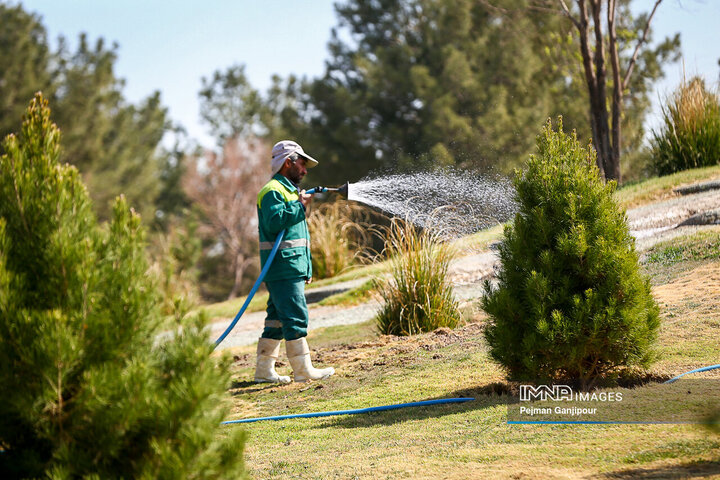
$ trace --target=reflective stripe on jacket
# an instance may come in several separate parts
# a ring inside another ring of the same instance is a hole
[[[265,265],[268,256],[278,234],[282,229],[286,231],[274,260],[265,277],[265,281],[271,281],[295,278],[310,278],[312,274],[310,247],[310,237],[305,216],[305,209],[300,202],[297,188],[283,175],[275,174],[272,178],[260,191],[257,197],[257,205],[261,266]]]

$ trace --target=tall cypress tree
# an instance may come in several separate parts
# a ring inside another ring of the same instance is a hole
[[[4,154],[0,159],[0,366],[0,384],[4,389],[0,407],[0,478],[75,478],[91,476],[102,478],[237,478],[243,474],[243,433],[235,430],[222,437],[216,432],[227,410],[222,406],[222,396],[229,379],[224,363],[218,366],[210,355],[212,348],[199,318],[182,325],[182,332],[169,339],[160,339],[159,297],[144,254],[144,234],[138,217],[121,196],[114,203],[110,224],[98,225],[88,195],[75,167],[58,164],[60,133],[51,120],[47,102],[38,93],[29,106],[20,136],[9,135],[4,142]]]

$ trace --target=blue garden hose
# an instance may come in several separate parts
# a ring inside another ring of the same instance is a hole
[[[215,349],[220,344],[235,326],[245,311],[253,297],[257,291],[265,276],[274,258],[285,233],[285,229],[279,233],[271,250],[264,266],[259,276],[248,295],[244,303],[231,323],[227,328],[215,342]]]
[[[249,423],[270,420],[280,420],[298,418],[309,418],[342,415],[346,415],[367,413],[391,410],[403,408],[425,406],[441,404],[465,402],[475,400],[474,398],[463,397],[459,398],[454,398],[424,401],[400,404],[382,406],[351,410],[332,411],[285,415],[264,417],[260,417],[220,422],[223,424],[232,424]],[[720,369],[720,364],[703,367],[692,370],[679,375],[663,383],[672,383],[685,375],[718,369]]]
[[[468,402],[476,399],[463,397],[461,398],[454,398],[431,400],[407,403],[357,409],[307,413],[265,417],[261,417],[221,422],[224,424],[230,424],[249,423],[268,420],[280,420],[296,418],[309,418],[342,415],[347,415],[367,413],[382,411],[393,410],[402,408],[427,406],[441,404]]]
[[[720,369],[720,364],[717,364],[696,369],[683,373],[663,383],[672,383],[684,376],[689,374],[701,372],[708,371],[716,369]]]
[[[231,323],[227,328],[215,342],[215,349],[221,343],[235,326],[247,308],[258,289],[271,265],[274,258],[285,233],[284,229],[277,236],[264,266],[259,276],[248,295],[244,303]],[[309,194],[321,193],[328,190],[326,187],[316,187],[308,190],[304,193]]]

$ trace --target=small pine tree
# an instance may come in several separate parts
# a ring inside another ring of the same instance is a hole
[[[210,357],[212,347],[199,318],[184,324],[181,333],[170,339],[159,339],[160,316],[157,289],[148,272],[141,221],[121,196],[114,204],[112,221],[107,225],[97,225],[86,190],[75,167],[58,164],[60,132],[51,121],[47,102],[38,93],[27,110],[20,138],[10,135],[4,141],[5,154],[0,159],[0,366],[0,384],[3,390],[0,420],[0,478],[237,478],[243,474],[242,450],[245,436],[239,431],[218,435],[219,423],[227,412],[221,399],[229,378],[225,368]]]
[[[638,259],[625,219],[625,213],[613,199],[615,182],[603,183],[596,166],[594,149],[581,147],[574,133],[570,136],[562,132],[562,117],[555,132],[549,119],[537,141],[538,154],[530,157],[524,172],[517,171],[514,183],[519,210],[512,225],[506,227],[499,251],[501,262],[497,289],[487,283],[483,306],[493,321],[485,332],[492,357],[506,367],[513,378],[534,380],[573,379],[586,387],[621,366],[647,366],[653,359],[652,347],[659,326],[658,309],[651,295],[649,281],[639,272]]]

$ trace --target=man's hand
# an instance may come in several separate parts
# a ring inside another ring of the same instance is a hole
[[[307,284],[311,284],[313,280],[311,276],[310,278],[306,279],[305,283]]]
[[[306,209],[312,201],[313,197],[313,195],[308,194],[304,193],[306,192],[304,189],[299,192],[299,200]]]

